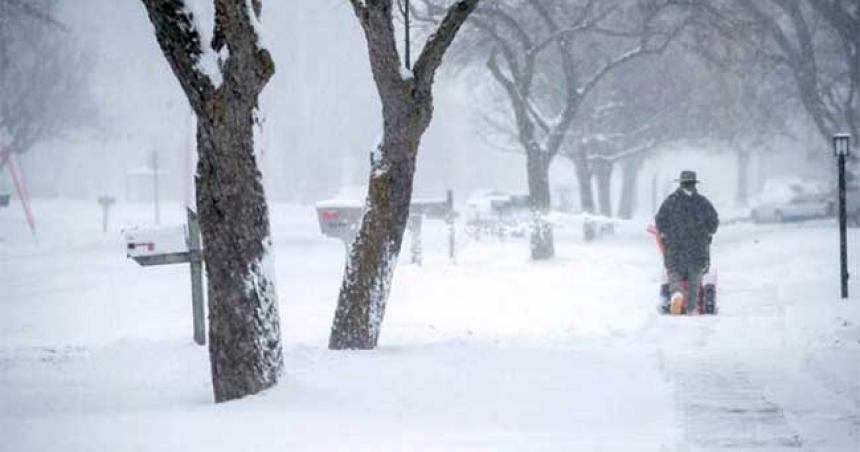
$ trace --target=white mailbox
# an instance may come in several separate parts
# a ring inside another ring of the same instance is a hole
[[[197,216],[191,209],[187,209],[187,225],[146,229],[133,229],[124,232],[125,237],[127,257],[132,259],[142,266],[188,263],[190,267],[194,337],[195,342],[200,345],[204,345],[206,341],[205,336],[204,298],[202,271],[203,267],[199,224]]]
[[[187,228],[183,226],[130,230],[125,232],[125,236],[127,256],[142,265],[157,265],[189,262],[189,246]]]

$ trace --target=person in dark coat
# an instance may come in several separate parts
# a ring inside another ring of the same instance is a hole
[[[681,186],[662,203],[656,217],[656,225],[665,245],[664,262],[669,278],[669,284],[672,301],[671,311],[677,315],[682,307],[686,313],[691,314],[697,311],[698,288],[702,277],[708,270],[710,263],[710,244],[719,224],[718,214],[711,203],[697,191],[696,186],[698,182],[695,171],[682,171],[678,180]],[[681,298],[682,292],[681,281],[688,281],[688,292]],[[685,307],[680,305],[682,298],[686,303]]]

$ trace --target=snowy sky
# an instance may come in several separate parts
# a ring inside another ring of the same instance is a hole
[[[310,197],[332,196],[340,186],[362,184],[366,176],[368,154],[379,133],[380,121],[379,103],[371,77],[362,34],[348,2],[337,0],[301,0],[288,2],[270,1],[264,4],[263,27],[278,70],[260,99],[266,116],[262,145],[266,151],[262,164],[271,198],[293,200],[296,192],[309,193]],[[45,144],[40,152],[31,152],[24,164],[41,175],[33,177],[34,191],[53,195],[55,190],[72,197],[92,197],[95,193],[115,192],[122,197],[128,173],[147,165],[151,151],[158,149],[161,165],[173,174],[165,177],[171,195],[180,197],[185,157],[193,125],[189,121],[187,103],[157,44],[142,3],[110,0],[61,0],[61,17],[81,44],[89,48],[93,62],[90,86],[103,117],[104,130],[73,142]],[[446,73],[437,78],[435,118],[424,138],[415,190],[421,196],[441,196],[448,185],[463,191],[482,186],[525,187],[521,157],[491,150],[477,137],[468,80]],[[81,176],[94,166],[105,169],[105,177],[92,179]],[[494,166],[494,171],[484,171],[487,165]]]
[[[366,178],[369,152],[380,132],[380,107],[370,73],[363,36],[349,4],[344,0],[265,1],[262,22],[278,70],[260,99],[266,116],[262,145],[265,151],[261,164],[271,199],[306,203],[331,197],[343,187],[361,185]],[[188,149],[193,148],[193,124],[185,98],[158,47],[143,5],[138,1],[94,0],[60,0],[59,18],[70,28],[76,44],[88,49],[92,73],[89,86],[100,114],[101,130],[42,145],[22,158],[33,193],[37,196],[58,196],[91,199],[103,194],[128,197],[130,176],[147,165],[154,150],[158,151],[166,198],[182,199]],[[521,155],[491,148],[481,137],[478,103],[488,104],[480,89],[490,82],[486,76],[448,70],[437,76],[434,119],[421,144],[415,196],[441,196],[447,187],[455,188],[456,197],[462,201],[472,190],[495,187],[524,192],[526,188],[524,160]],[[639,183],[650,185],[652,174],[670,181],[681,167],[692,165],[713,182],[717,197],[732,198],[733,180],[724,168],[734,164],[731,155],[720,155],[707,162],[695,153],[683,158],[660,158],[650,164]],[[557,158],[551,176],[553,187],[575,185],[572,167],[564,158]]]

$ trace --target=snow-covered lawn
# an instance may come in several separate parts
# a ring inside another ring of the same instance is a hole
[[[838,300],[838,240],[832,220],[781,226],[730,225],[718,233],[712,258],[720,273],[719,316],[684,318],[659,317],[655,310],[660,260],[643,224],[625,224],[618,235],[590,244],[580,242],[575,226],[557,230],[558,258],[548,263],[529,263],[526,241],[462,241],[456,265],[447,262],[443,227],[425,223],[425,266],[412,266],[404,258],[397,271],[378,350],[370,352],[331,352],[325,349],[343,264],[343,246],[320,235],[312,208],[277,205],[272,210],[286,365],[280,385],[260,395],[218,406],[211,402],[207,350],[192,343],[188,269],[184,266],[142,268],[126,259],[118,227],[148,221],[151,206],[117,205],[109,234],[101,234],[99,209],[95,202],[36,201],[38,240],[29,237],[16,203],[0,214],[0,451],[59,450],[100,451],[141,450],[303,450],[672,451],[729,449],[860,451],[860,289],[854,281],[854,299]],[[851,272],[860,276],[859,236],[852,230]],[[180,224],[184,215],[178,206],[166,207],[162,224]]]

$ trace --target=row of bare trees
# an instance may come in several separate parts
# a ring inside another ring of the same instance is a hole
[[[584,117],[590,98],[612,74],[628,69],[639,60],[662,53],[683,28],[683,21],[668,3],[659,1],[620,2],[609,1],[518,0],[483,4],[474,14],[464,51],[466,62],[483,65],[498,87],[500,108],[488,114],[486,121],[498,135],[519,147],[525,157],[527,181],[532,212],[531,255],[536,261],[554,257],[553,230],[546,217],[551,205],[549,169],[555,157],[562,153],[575,164],[581,205],[586,212],[594,213],[596,204],[592,188],[591,147],[596,141],[585,137],[592,123]],[[432,18],[440,8],[431,0],[425,0],[423,15]]]
[[[711,142],[736,154],[738,166],[736,203],[745,205],[751,193],[748,170],[753,151],[768,152],[778,136],[798,137],[790,131],[802,121],[794,111],[804,111],[827,142],[838,129],[857,135],[858,104],[860,6],[856,2],[803,0],[613,1],[586,1],[520,0],[486,4],[477,10],[465,42],[463,65],[484,68],[499,87],[497,103],[484,116],[485,134],[500,147],[518,146],[526,158],[526,173],[535,221],[532,230],[532,258],[543,259],[553,256],[551,227],[542,219],[549,206],[548,168],[557,154],[568,158],[574,166],[581,208],[586,212],[629,218],[634,212],[638,172],[650,151],[658,150],[673,142]],[[617,209],[613,204],[611,177],[618,166],[622,183]],[[439,11],[432,0],[423,0],[424,12],[431,18]]]
[[[829,152],[831,138],[835,133],[847,132],[857,137],[860,132],[860,41],[860,3],[848,0],[736,0],[729,2],[709,1],[689,3],[715,32],[722,48],[749,48],[760,63],[772,67],[770,80],[791,80],[791,86],[781,86],[783,97],[792,97],[803,110],[823,141],[821,148]],[[857,170],[857,159],[855,155],[852,159],[853,171]]]
[[[767,102],[747,102],[751,98],[771,100],[780,97],[779,70],[792,74],[799,103],[803,105],[824,137],[846,127],[857,135],[859,6],[838,0],[698,1],[671,0],[605,1],[587,0],[413,1],[409,12],[428,28],[428,39],[412,65],[399,53],[396,35],[399,3],[392,0],[349,0],[365,36],[373,78],[382,104],[383,134],[377,147],[372,150],[366,209],[346,264],[329,343],[331,349],[375,349],[408,216],[420,139],[433,118],[433,82],[445,55],[462,28],[457,60],[481,68],[497,87],[498,105],[485,119],[493,132],[517,146],[524,155],[533,219],[530,256],[537,261],[554,256],[553,231],[546,217],[550,207],[549,168],[555,157],[562,154],[575,164],[581,203],[586,212],[612,214],[610,182],[616,164],[624,171],[620,210],[625,217],[633,214],[638,170],[649,150],[671,141],[705,136],[746,146],[758,129],[743,125],[766,119]],[[258,28],[262,0],[213,0],[213,20],[201,30],[201,13],[184,0],[143,0],[160,46],[198,118],[197,202],[206,252],[210,321],[210,356],[216,402],[241,397],[275,385],[283,364],[267,205],[254,150],[253,131],[258,98],[276,69],[270,54],[261,44]],[[668,58],[688,64],[695,54],[695,64],[667,69]],[[721,75],[702,88],[701,72]],[[713,103],[688,101],[705,93]],[[810,28],[827,26],[827,33],[812,33]],[[704,134],[702,124],[716,127]]]
[[[860,111],[858,40],[860,36],[860,4],[838,0],[698,1],[675,0],[670,2],[682,14],[688,26],[665,55],[637,64],[636,75],[616,74],[627,80],[622,83],[610,82],[608,87],[628,89],[621,101],[626,104],[621,114],[645,115],[655,120],[644,124],[640,121],[618,124],[608,121],[612,134],[602,133],[596,142],[606,149],[607,137],[627,138],[631,131],[636,131],[647,140],[637,148],[659,149],[659,145],[678,141],[711,142],[734,152],[737,158],[736,204],[746,206],[752,191],[748,171],[753,151],[761,153],[774,152],[775,138],[782,137],[797,141],[800,124],[809,123],[822,139],[820,148],[829,154],[832,135],[842,130],[856,136]],[[598,212],[610,216],[608,175],[614,161],[620,162],[623,170],[622,189],[617,214],[622,217],[630,216],[629,185],[645,155],[635,153],[635,158],[607,159],[597,152],[598,164],[592,166],[598,191]],[[624,156],[638,146],[622,146]],[[827,156],[814,152],[821,160]],[[601,121],[589,118],[592,125]],[[858,162],[853,158],[854,172]]]

